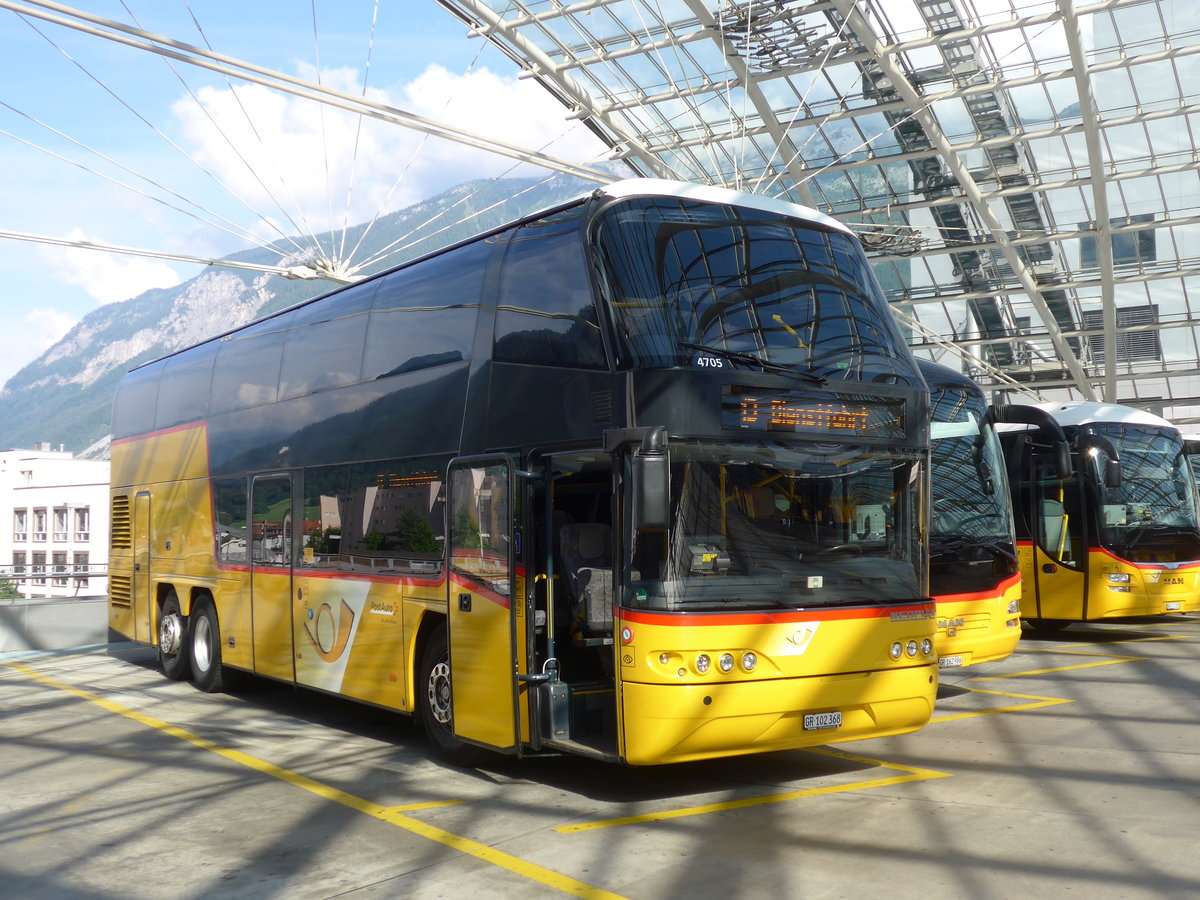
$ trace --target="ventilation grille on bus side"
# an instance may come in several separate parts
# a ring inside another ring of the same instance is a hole
[[[606,390],[602,391],[593,392],[591,396],[592,410],[592,422],[608,422],[612,420],[613,404],[613,396],[612,391]]]
[[[114,495],[112,499],[111,518],[111,531],[110,546],[112,550],[127,550],[132,548],[130,507],[128,495]]]
[[[131,578],[124,576],[109,575],[109,596],[111,605],[127,609],[131,607],[132,594],[131,587]]]

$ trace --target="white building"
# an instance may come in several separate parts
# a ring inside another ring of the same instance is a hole
[[[0,450],[0,579],[9,579],[23,597],[55,597],[94,596],[107,594],[107,577],[109,521],[109,462],[77,459],[69,452],[52,450],[48,444],[38,444],[32,449]]]

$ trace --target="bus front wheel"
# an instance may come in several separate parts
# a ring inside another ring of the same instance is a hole
[[[225,680],[221,658],[221,648],[219,627],[216,613],[211,602],[207,598],[197,600],[194,604],[190,623],[188,644],[191,660],[192,681],[197,688],[206,692],[218,692],[223,689]]]
[[[479,749],[462,743],[454,734],[451,674],[446,625],[439,625],[426,641],[421,657],[421,664],[417,681],[417,699],[421,722],[435,755],[455,765],[471,765],[481,756]]]
[[[164,597],[159,611],[158,634],[158,660],[164,674],[170,680],[181,680],[186,678],[190,671],[190,663],[188,655],[188,645],[189,639],[187,621],[182,615],[178,598],[176,593],[172,588]]]

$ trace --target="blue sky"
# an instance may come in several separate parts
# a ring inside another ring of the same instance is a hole
[[[502,174],[514,165],[508,160],[370,120],[360,129],[356,118],[182,63],[170,67],[157,55],[0,9],[0,171],[5,181],[0,201],[0,229],[207,257],[221,256],[251,245],[249,234],[264,240],[307,228],[319,232],[404,206],[465,180]],[[533,82],[517,80],[511,61],[466,35],[465,27],[430,0],[124,0],[81,0],[74,8],[215,51],[284,73],[315,80],[325,85],[360,95],[366,75],[369,97],[405,110],[573,161],[592,162],[602,149]],[[199,266],[0,239],[4,289],[0,296],[0,384],[37,357],[82,317],[101,305],[194,277]]]

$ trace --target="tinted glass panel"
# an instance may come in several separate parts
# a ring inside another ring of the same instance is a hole
[[[203,419],[207,414],[213,367],[217,347],[216,343],[208,343],[192,349],[166,360],[160,384],[157,406],[156,427],[160,429],[183,423]]]
[[[255,478],[253,484],[253,513],[251,543],[251,557],[254,566],[289,566],[291,561],[292,514],[291,509],[291,480],[286,476]]]
[[[296,311],[286,338],[280,382],[280,399],[300,396],[316,391],[355,383],[359,381],[368,314],[377,283],[373,281],[351,287],[332,296],[315,302]]]
[[[453,470],[453,507],[450,511],[451,545],[451,565],[456,573],[466,576],[501,595],[509,595],[510,518],[507,467],[500,464]]]
[[[604,369],[606,362],[591,291],[588,270],[575,222],[524,226],[514,238],[505,255],[496,325],[494,358],[511,362]]]
[[[302,566],[346,572],[417,575],[439,575],[442,568],[444,497],[441,475],[448,460],[422,459],[312,468],[305,471]]]
[[[214,533],[217,547],[216,551],[219,562],[230,564],[245,564],[248,560],[248,538],[246,522],[248,496],[246,479],[242,478],[213,479],[213,501],[215,517]]]
[[[114,400],[113,423],[114,437],[119,438],[150,432],[156,427],[154,423],[159,381],[163,366],[162,362],[156,362],[128,374],[120,383]]]
[[[277,398],[280,366],[285,334],[290,322],[291,313],[260,322],[220,340],[216,364],[213,377],[210,410],[211,414],[275,402]]]
[[[380,283],[369,322],[363,373],[364,381],[454,362],[469,358],[488,259],[494,246],[491,242],[480,241],[385,276]]]

